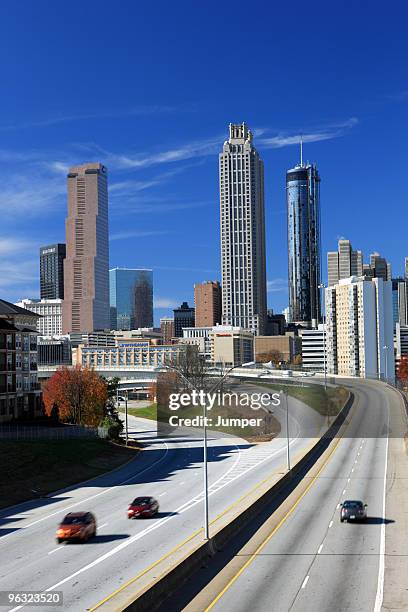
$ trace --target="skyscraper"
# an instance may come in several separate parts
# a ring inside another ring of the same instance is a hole
[[[110,307],[111,329],[120,330],[129,330],[153,326],[153,274],[151,269],[138,269],[114,268],[109,271],[110,299]]]
[[[263,163],[252,142],[252,134],[245,123],[229,125],[229,139],[224,143],[223,150],[219,157],[220,189],[222,296],[222,323],[247,329],[258,335],[264,333],[266,322],[266,277],[264,199],[264,172]]]
[[[66,232],[67,254],[64,264],[64,287],[63,332],[87,332],[109,328],[109,272],[108,209],[107,168],[99,163],[88,163],[83,165],[72,167],[67,175],[68,197],[68,215],[66,221]]]
[[[332,286],[338,284],[339,280],[347,278],[351,276],[362,276],[363,272],[363,256],[362,251],[354,251],[349,240],[343,239],[338,240],[338,251],[328,252],[327,256],[328,270],[328,286]]]
[[[287,171],[286,180],[287,202],[288,234],[289,302],[291,320],[306,327],[317,327],[320,317],[320,178],[316,165],[303,163],[301,146],[301,159],[300,164]]]
[[[183,302],[180,307],[173,310],[174,314],[174,336],[178,338],[183,337],[183,328],[188,327],[195,327],[195,309],[189,306],[187,302]]]
[[[40,295],[41,299],[64,299],[64,275],[63,268],[66,255],[66,244],[56,243],[48,246],[40,247]]]
[[[212,327],[221,323],[221,289],[219,281],[207,281],[194,286],[195,316],[195,323],[197,327]]]
[[[398,322],[402,326],[408,326],[408,281],[403,278],[392,279],[392,297],[393,309],[394,331]]]

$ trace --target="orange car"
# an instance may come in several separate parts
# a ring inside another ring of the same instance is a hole
[[[56,538],[57,542],[60,543],[64,541],[73,540],[85,542],[91,537],[96,536],[96,521],[94,515],[90,512],[72,512],[67,514],[57,529]]]

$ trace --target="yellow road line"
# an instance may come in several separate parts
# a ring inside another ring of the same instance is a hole
[[[200,528],[167,553],[157,560],[134,577],[129,580],[94,606],[88,609],[88,612],[93,612],[115,596],[127,587],[142,577],[152,569],[168,558],[183,546],[196,537],[201,532],[203,532],[203,528]],[[277,470],[268,475],[265,479],[258,483],[247,493],[242,496],[219,514],[209,523],[212,525],[244,499],[249,496],[257,489],[261,487],[264,483],[275,475],[279,473],[284,469],[283,463]],[[336,449],[340,438],[335,447]],[[212,605],[216,603],[215,599]],[[301,450],[297,456],[302,452]],[[154,583],[157,579],[155,577]],[[223,593],[218,596],[221,597]]]
[[[337,448],[340,442],[344,438],[344,434],[350,424],[351,420],[350,420],[346,427],[346,428],[342,435],[337,441],[334,447],[316,474],[307,486],[306,488],[297,500],[267,537],[259,546],[257,549],[228,583],[224,588],[205,610],[204,612],[211,610],[214,606],[230,588],[244,571],[255,559],[280,528],[286,521],[296,508],[316,481],[323,470],[327,465]],[[358,398],[356,404],[358,403]]]

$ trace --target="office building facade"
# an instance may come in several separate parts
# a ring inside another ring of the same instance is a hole
[[[15,305],[35,313],[39,316],[37,320],[37,331],[42,336],[62,335],[62,314],[63,300],[59,299],[23,299]]]
[[[173,310],[174,316],[174,337],[179,338],[183,337],[183,328],[188,327],[195,327],[195,309],[189,306],[187,302],[183,302],[179,308]]]
[[[327,364],[328,372],[334,374],[372,378],[386,378],[393,380],[395,372],[391,282],[378,278],[369,279],[353,277],[339,281],[337,285],[326,289],[326,302]]]
[[[208,281],[194,285],[195,318],[196,327],[211,327],[221,323],[221,287],[219,281]]]
[[[302,161],[299,165],[287,171],[286,178],[288,239],[288,261],[289,301],[290,317],[293,322],[306,327],[317,327],[321,317],[320,305],[320,178],[316,165],[308,164],[304,165]]]
[[[64,260],[66,256],[66,245],[61,242],[56,244],[40,247],[40,295],[41,299],[53,300],[56,299],[64,299]]]
[[[338,284],[339,280],[348,278],[351,276],[362,276],[363,272],[363,255],[361,250],[353,250],[352,246],[349,240],[345,239],[340,239],[338,242],[338,251],[328,252],[327,256],[328,278],[328,286],[332,286]]]
[[[153,272],[149,269],[140,269],[114,268],[109,271],[110,311],[110,323],[111,329],[118,330],[128,330],[149,327],[153,327]]]
[[[397,323],[403,326],[408,326],[408,281],[403,278],[396,278],[392,280],[392,294],[393,312],[394,330]]]
[[[302,369],[310,371],[321,372],[327,371],[327,352],[325,344],[326,337],[324,325],[320,324],[317,329],[302,329],[300,331],[302,362]]]
[[[231,325],[250,330],[255,334],[263,334],[266,326],[266,275],[265,242],[264,187],[264,168],[263,163],[252,142],[252,134],[244,122],[238,125],[229,124],[229,139],[224,143],[223,150],[219,157],[220,196],[221,259],[222,281],[222,321],[224,325]]]
[[[90,163],[71,168],[67,176],[68,192],[68,215],[66,221],[66,244],[67,252],[64,264],[64,287],[63,332],[88,332],[110,328],[109,305],[109,260],[107,168],[99,163]]]
[[[209,333],[211,362],[216,366],[223,367],[235,367],[253,361],[254,353],[254,335],[248,330],[232,326],[225,326],[221,325],[214,328]]]

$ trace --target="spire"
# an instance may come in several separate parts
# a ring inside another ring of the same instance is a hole
[[[303,166],[303,136],[304,135],[300,134],[300,166]]]

